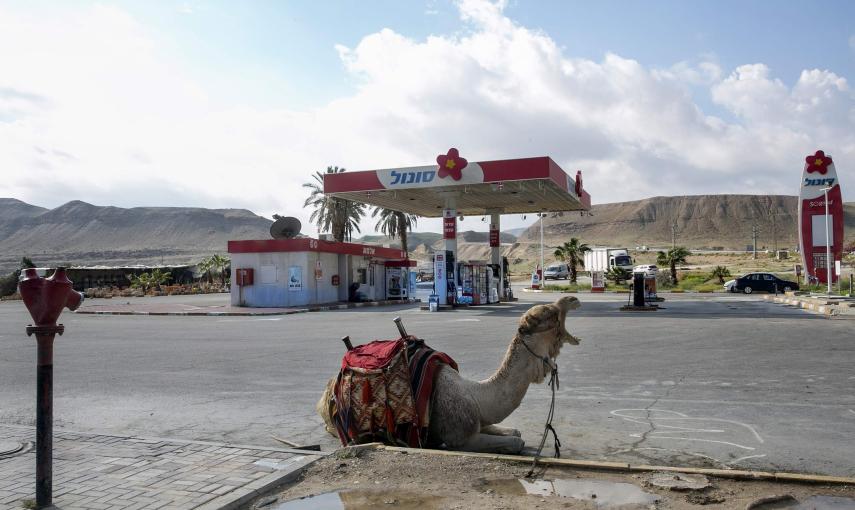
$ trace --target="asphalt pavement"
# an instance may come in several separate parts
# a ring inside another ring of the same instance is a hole
[[[661,311],[642,313],[618,312],[627,295],[578,295],[584,305],[568,317],[568,330],[584,340],[580,347],[567,346],[558,360],[561,381],[554,424],[562,441],[562,456],[598,460],[779,470],[853,476],[855,452],[855,370],[855,322],[831,320],[753,297],[722,295],[669,295]],[[392,318],[401,315],[408,330],[455,358],[463,375],[475,379],[487,378],[498,366],[522,313],[534,303],[554,300],[555,294],[519,294],[520,302],[433,313],[419,310],[417,305],[368,308],[266,317],[197,317],[62,315],[67,332],[55,342],[55,422],[57,429],[96,433],[163,437],[275,446],[271,434],[304,444],[320,443],[329,450],[338,442],[326,434],[313,408],[327,379],[335,374],[344,351],[339,338],[348,334],[356,342],[397,336]],[[0,307],[0,424],[34,424],[35,341],[23,333],[30,319],[21,302],[1,302]],[[521,429],[529,446],[538,443],[549,402],[547,387],[532,386],[519,409],[503,423]],[[194,296],[200,307],[227,300],[226,295]],[[186,295],[151,299],[188,301]]]

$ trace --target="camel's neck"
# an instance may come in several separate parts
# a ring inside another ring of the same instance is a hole
[[[531,382],[542,380],[545,372],[542,359],[535,357],[518,339],[512,342],[499,369],[489,379],[478,382],[475,390],[481,413],[482,425],[499,423],[514,411],[520,404]],[[533,348],[532,341],[529,346]]]

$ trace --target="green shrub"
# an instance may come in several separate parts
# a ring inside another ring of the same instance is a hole
[[[20,270],[17,270],[5,276],[0,278],[0,297],[8,296],[13,294],[17,291],[17,287],[20,274]]]
[[[562,292],[577,292],[581,290],[583,291],[587,290],[588,292],[591,288],[590,284],[569,284],[565,285],[544,285],[542,288],[547,291]]]

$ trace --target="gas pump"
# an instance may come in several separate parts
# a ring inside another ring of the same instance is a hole
[[[440,305],[453,305],[456,301],[456,287],[454,279],[454,270],[455,262],[453,252],[446,250],[439,250],[434,253],[434,292],[438,297]]]
[[[388,299],[407,299],[408,295],[408,273],[407,268],[401,267],[392,267],[386,266],[385,270],[386,280],[386,295]]]

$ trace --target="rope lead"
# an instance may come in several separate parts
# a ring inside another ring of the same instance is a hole
[[[549,433],[552,433],[554,440],[555,458],[560,458],[560,450],[561,444],[556,431],[552,425],[552,421],[554,417],[555,401],[555,395],[559,384],[557,364],[553,364],[549,362],[548,358],[544,357],[543,362],[550,370],[550,376],[549,385],[552,393],[550,406],[545,425],[543,434],[536,453],[534,457],[530,471],[526,474],[525,478],[531,478],[534,474],[540,456]]]

